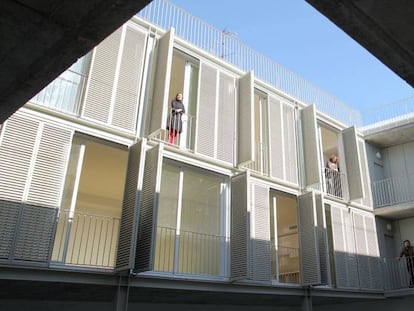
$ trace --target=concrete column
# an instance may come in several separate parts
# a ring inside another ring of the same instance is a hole
[[[114,302],[114,306],[113,310],[116,311],[127,311],[128,309],[129,288],[129,276],[125,277],[120,276],[119,281],[119,283],[115,293]]]

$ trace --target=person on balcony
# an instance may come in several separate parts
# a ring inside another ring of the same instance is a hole
[[[180,91],[171,102],[171,110],[168,116],[167,120],[167,124],[166,128],[168,132],[169,138],[168,140],[169,144],[176,144],[179,135],[182,131],[182,114],[185,113],[185,108],[182,101],[183,99],[183,95]]]
[[[342,193],[340,176],[339,161],[338,157],[336,154],[332,154],[334,155],[331,155],[326,164],[325,170],[325,174],[327,186],[327,191],[328,193],[338,197],[342,197]]]
[[[406,258],[406,264],[407,268],[410,278],[410,282],[409,287],[412,288],[414,287],[414,248],[411,244],[409,240],[404,240],[403,243],[403,247],[397,259],[400,260],[404,255]]]

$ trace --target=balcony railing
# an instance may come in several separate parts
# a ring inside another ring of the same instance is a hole
[[[270,172],[269,165],[269,151],[267,145],[261,142],[255,142],[255,150],[254,148],[255,156],[255,161],[253,161],[247,162],[242,164],[241,167],[248,169],[254,172],[264,176],[269,176]]]
[[[149,135],[149,139],[165,143],[170,146],[187,150],[194,151],[195,133],[195,117],[191,115],[187,114],[183,114],[181,119],[182,121],[182,126],[179,126],[177,122],[172,122],[173,118],[171,116],[168,116],[166,124],[168,125],[168,129],[160,129]],[[179,128],[181,128],[183,132],[179,133]]]
[[[285,283],[300,284],[299,253],[299,249],[290,247],[278,246],[279,247],[271,246],[272,258],[272,279],[277,281],[280,283]]]
[[[339,198],[346,198],[347,196],[347,183],[345,174],[338,172],[340,171],[333,170],[329,168],[324,168],[325,188],[326,193],[332,196]]]
[[[414,201],[414,175],[405,175],[401,176],[393,177],[378,181],[372,182],[372,191],[374,203],[374,207],[380,207]]]
[[[120,220],[117,218],[86,214],[78,212],[60,211],[58,218],[56,233],[52,256],[52,262],[56,264],[75,265],[105,268],[114,268],[116,256]]]
[[[384,258],[384,266],[385,290],[394,290],[403,289],[411,287],[414,287],[414,270],[414,257],[404,257],[400,259],[394,258]]]
[[[157,230],[156,242],[154,271],[159,272],[165,272],[175,274],[190,274],[204,276],[209,276],[224,277],[226,273],[223,262],[226,255],[227,246],[225,237],[221,236],[194,232],[186,231],[178,231],[172,228],[158,227]]]
[[[278,64],[272,60],[240,42],[229,32],[215,28],[166,0],[154,0],[138,13],[138,16],[159,27],[162,29],[167,30],[174,26],[177,36],[246,72],[253,70],[256,77],[265,82],[307,104],[315,104],[319,110],[348,125],[361,125],[361,117],[360,113],[333,96],[327,93],[304,79]]]

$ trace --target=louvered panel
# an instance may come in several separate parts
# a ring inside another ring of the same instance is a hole
[[[272,97],[269,97],[270,131],[270,160],[271,176],[277,178],[284,179],[284,174],[283,151],[283,133],[282,110],[282,106],[280,101]]]
[[[330,270],[328,256],[328,246],[326,228],[326,223],[324,220],[325,217],[324,212],[323,196],[320,194],[315,193],[315,204],[317,219],[317,242],[319,254],[319,258],[321,275],[321,284],[329,284],[329,274]]]
[[[283,123],[284,143],[283,147],[285,159],[285,168],[286,180],[293,183],[298,184],[297,154],[296,145],[296,132],[294,111],[294,107],[287,104],[283,104]]]
[[[169,100],[168,96],[171,76],[174,35],[174,28],[172,28],[162,36],[157,42],[157,54],[156,59],[152,60],[156,63],[155,75],[153,79],[153,95],[151,100],[150,124],[149,133],[152,133],[166,126],[167,115],[169,107]]]
[[[217,158],[233,165],[234,155],[234,144],[235,122],[235,85],[234,78],[223,73],[220,73],[219,84],[219,90],[218,117],[217,124],[218,128],[217,135]]]
[[[249,200],[248,187],[249,177],[248,172],[244,172],[236,176],[232,177],[231,182],[231,230],[230,265],[230,276],[232,280],[244,279],[251,278],[251,270],[249,264],[250,258],[249,254],[250,232],[248,205]]]
[[[301,276],[303,285],[312,285],[321,284],[321,278],[319,256],[319,248],[317,244],[317,234],[316,230],[317,222],[315,207],[314,192],[309,192],[298,197],[298,223],[300,247]]]
[[[252,202],[250,203],[254,212],[254,236],[251,242],[253,243],[252,252],[253,250],[252,263],[253,279],[256,281],[264,281],[271,282],[271,273],[270,238],[270,226],[269,203],[269,188],[255,184],[252,184]]]
[[[301,110],[302,135],[303,149],[303,159],[305,167],[305,182],[307,186],[315,184],[320,184],[320,163],[318,155],[318,146],[316,116],[316,109],[314,105],[311,105]]]
[[[154,257],[157,221],[157,214],[160,188],[162,163],[162,149],[161,144],[147,151],[146,154],[143,178],[141,205],[139,215],[139,220],[137,242],[136,246],[135,267],[135,271],[147,271],[153,269],[154,262],[153,257]]]
[[[364,217],[353,211],[353,220],[355,236],[355,242],[356,248],[359,278],[359,283],[360,287],[364,289],[368,289],[372,286],[370,286],[369,260],[368,256],[367,243],[365,234],[364,221]]]
[[[214,157],[215,153],[214,143],[215,139],[215,132],[216,120],[215,120],[217,85],[217,69],[202,62],[200,72],[199,99],[198,109],[196,148],[196,152],[212,157]]]
[[[27,203],[47,207],[58,208],[60,204],[61,192],[62,192],[66,168],[70,151],[72,132],[61,127],[45,124],[42,133],[38,150],[37,151],[34,168],[27,199]]]
[[[141,83],[141,79],[143,67],[145,43],[146,36],[142,32],[127,26],[119,75],[112,121],[113,125],[133,132],[135,129],[135,125],[138,109],[138,102],[139,88]]]
[[[44,263],[48,262],[50,257],[51,249],[56,223],[57,209],[33,206],[31,205],[24,205],[19,225],[19,230],[17,233],[16,244],[16,248],[13,260]]]
[[[347,175],[349,191],[350,199],[353,200],[363,198],[364,194],[362,181],[360,159],[359,150],[357,142],[356,130],[354,126],[342,131],[342,137],[344,149]]]
[[[345,229],[345,225],[342,219],[342,209],[339,207],[331,206],[331,214],[332,232],[333,240],[334,256],[335,266],[336,286],[339,288],[348,288],[347,273],[346,252]]]
[[[9,118],[4,129],[0,147],[0,199],[10,201],[22,202],[25,188],[32,159],[32,151],[35,145],[39,122],[29,119],[18,114],[15,114]]]
[[[361,166],[361,174],[363,189],[364,196],[362,200],[362,204],[366,206],[371,207],[373,206],[371,189],[370,186],[370,179],[368,174],[369,174],[367,166],[367,161],[366,152],[363,140],[358,140],[359,158],[359,162]]]
[[[243,76],[239,80],[238,117],[237,131],[238,137],[237,136],[238,152],[238,164],[256,160],[255,159],[254,127],[254,77],[253,72],[249,72]]]
[[[356,250],[355,237],[355,230],[353,226],[353,223],[351,215],[348,210],[344,209],[342,211],[343,219],[345,226],[346,248],[346,253],[347,275],[348,280],[347,284],[349,288],[355,289],[359,288],[358,270],[358,266]]]
[[[137,217],[140,205],[142,186],[142,169],[145,159],[145,150],[146,140],[140,140],[140,141],[129,147],[128,163],[122,210],[122,214],[120,224],[120,228],[116,267],[118,271],[132,269],[134,265],[134,258],[136,241],[137,223]]]
[[[18,219],[21,203],[0,200],[0,259],[9,259],[11,252],[14,237],[17,227]]]
[[[368,249],[369,268],[370,272],[370,282],[371,280],[370,288],[375,289],[382,289],[383,287],[381,260],[379,256],[379,249],[375,221],[375,217],[372,215],[365,215],[364,219],[365,221],[365,225],[367,241]]]
[[[109,114],[111,107],[111,100],[117,63],[118,53],[119,51],[122,28],[117,30],[103,41],[96,47],[90,74],[89,81],[86,92],[83,114],[84,117],[93,119],[104,123],[108,123]]]

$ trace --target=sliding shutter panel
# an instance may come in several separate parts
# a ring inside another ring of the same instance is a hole
[[[319,249],[317,243],[318,240],[316,228],[317,224],[317,219],[315,205],[315,198],[313,192],[309,192],[298,197],[298,222],[300,247],[301,276],[303,285],[312,285],[321,284],[321,278],[319,256]]]
[[[145,164],[144,168],[143,179],[141,205],[139,213],[137,242],[136,246],[135,269],[138,272],[153,270],[154,261],[155,243],[157,224],[157,214],[161,181],[162,159],[163,144],[154,147],[146,152]]]
[[[362,182],[362,177],[360,161],[359,148],[358,149],[356,130],[354,126],[342,131],[342,136],[344,149],[348,183],[350,199],[353,200],[363,198],[364,192]]]
[[[122,209],[122,213],[118,246],[116,267],[118,271],[132,269],[134,265],[134,258],[137,234],[137,221],[142,193],[143,173],[143,169],[145,158],[145,150],[146,140],[142,139],[129,148],[127,173]]]
[[[218,128],[217,135],[217,158],[233,165],[234,155],[234,142],[235,120],[235,83],[234,78],[223,73],[220,73],[219,84],[219,90],[218,117],[217,124]]]
[[[40,125],[38,121],[24,117],[17,113],[11,116],[6,122],[2,132],[0,150],[0,201],[5,202],[9,201],[16,202],[21,202],[25,191],[27,179],[29,175],[33,155],[32,151],[35,147],[37,134]]]
[[[40,140],[36,152],[36,158],[30,182],[30,185],[27,197],[27,202],[33,205],[52,208],[59,208],[65,177],[71,145],[72,131],[53,125],[45,124],[41,127]]]
[[[283,143],[283,147],[285,162],[285,177],[287,181],[297,184],[298,180],[297,158],[296,141],[295,112],[294,107],[287,104],[283,104],[283,132],[284,136]]]
[[[283,139],[283,132],[282,109],[282,105],[280,101],[270,96],[269,99],[269,117],[271,121],[270,124],[270,164],[271,176],[277,178],[284,179]]]
[[[368,251],[367,253],[369,262],[370,276],[370,282],[371,280],[370,288],[375,289],[383,289],[382,269],[380,256],[379,249],[378,241],[377,237],[378,237],[376,229],[375,218],[373,215],[365,215],[364,220],[365,218],[365,227],[367,239],[367,243]]]
[[[166,126],[167,115],[169,107],[169,100],[168,98],[170,81],[173,51],[174,33],[174,28],[172,28],[160,38],[157,43],[158,44],[157,48],[158,50],[156,59],[154,61],[156,64],[156,69],[153,81],[153,96],[150,104],[152,105],[150,120],[150,127],[149,132],[150,134]]]
[[[239,90],[238,123],[237,127],[238,139],[238,165],[246,162],[255,161],[255,155],[254,148],[255,150],[254,133],[254,78],[252,70],[239,79]]]
[[[315,203],[317,219],[317,242],[319,254],[319,258],[321,275],[321,283],[327,285],[330,281],[329,276],[330,274],[328,245],[326,227],[323,198],[321,194],[315,192]]]
[[[122,33],[122,27],[121,27],[99,44],[95,49],[92,62],[89,80],[87,88],[83,111],[83,116],[87,118],[99,121],[103,123],[107,124],[109,120],[109,115],[111,110],[113,87],[114,89],[114,82]]]
[[[231,233],[230,262],[231,262],[230,269],[230,277],[232,280],[245,279],[251,279],[251,269],[249,265],[249,259],[250,227],[248,205],[250,195],[248,190],[249,180],[249,172],[244,172],[231,178]]]
[[[314,105],[311,105],[301,110],[301,114],[302,120],[301,119],[302,131],[303,155],[304,168],[305,170],[305,185],[308,186],[316,184],[320,185],[320,163],[318,153],[318,141],[316,117],[316,109]]]
[[[116,91],[115,102],[112,119],[112,125],[122,128],[131,132],[135,131],[135,125],[137,116],[139,91],[143,67],[145,43],[146,36],[142,32],[127,26],[126,29],[125,39],[123,48],[118,81]]]
[[[363,189],[364,196],[362,200],[362,203],[366,206],[372,207],[373,205],[372,194],[370,186],[371,184],[369,176],[369,173],[367,165],[367,160],[365,146],[364,141],[360,139],[358,139],[359,153],[359,162],[361,166],[361,173]]]
[[[353,215],[353,222],[355,234],[356,249],[358,268],[359,280],[359,284],[362,289],[366,289],[370,288],[370,281],[369,264],[366,235],[365,234],[364,217],[358,213],[354,212]]]
[[[212,157],[215,157],[215,143],[216,111],[217,104],[216,100],[217,96],[217,69],[202,62],[200,72],[199,98],[197,126],[196,152]]]
[[[269,202],[269,188],[256,184],[252,184],[252,191],[251,202],[250,204],[254,219],[254,236],[251,237],[252,249],[253,255],[252,253],[251,269],[253,272],[253,280],[261,282],[271,282],[271,269],[270,262],[271,264],[270,247],[270,225]]]

